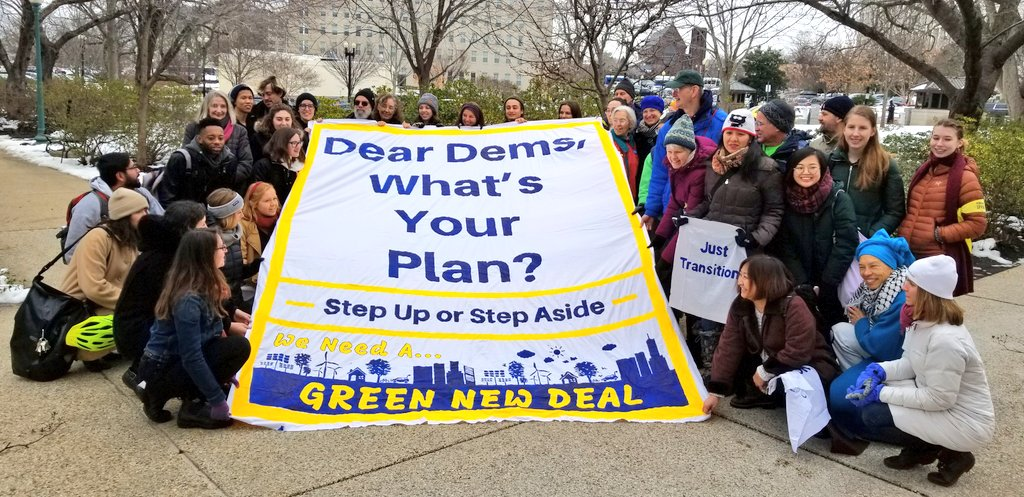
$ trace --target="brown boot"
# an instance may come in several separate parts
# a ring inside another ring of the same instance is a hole
[[[936,484],[946,487],[954,485],[962,475],[974,467],[975,463],[975,459],[971,452],[959,452],[946,449],[942,449],[938,456],[939,463],[937,472],[932,472],[928,474],[928,480]]]
[[[836,425],[834,421],[830,421],[826,426],[826,430],[831,438],[831,446],[830,450],[832,453],[856,456],[860,455],[869,446],[870,442],[846,434],[843,430]]]

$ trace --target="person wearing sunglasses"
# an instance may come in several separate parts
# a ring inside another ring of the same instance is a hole
[[[370,88],[363,88],[358,91],[353,99],[353,112],[346,116],[347,119],[362,119],[360,120],[370,119],[375,106],[375,95]]]

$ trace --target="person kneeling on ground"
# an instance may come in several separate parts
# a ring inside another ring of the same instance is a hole
[[[131,267],[115,309],[113,319],[113,336],[119,352],[132,363],[122,376],[122,381],[135,391],[138,383],[137,378],[138,365],[149,337],[150,328],[155,320],[154,311],[166,278],[167,273],[172,263],[181,238],[187,231],[206,227],[206,208],[201,204],[190,201],[178,201],[170,205],[163,216],[148,215],[139,222],[140,246],[141,253]]]
[[[913,325],[907,330],[901,359],[870,364],[848,391],[847,399],[860,408],[864,424],[876,437],[904,447],[898,455],[885,458],[883,462],[887,467],[904,470],[939,461],[938,471],[929,473],[928,480],[942,486],[951,486],[976,463],[971,452],[990,442],[995,433],[995,417],[984,364],[969,332],[963,325],[964,313],[952,298],[957,284],[957,264],[951,256],[939,255],[919,260],[910,265],[904,288],[907,304],[913,306]]]
[[[178,417],[178,427],[224,428],[231,424],[226,392],[250,353],[250,344],[244,336],[223,336],[224,327],[222,319],[227,313],[223,305],[230,295],[230,290],[219,268],[224,265],[226,247],[213,230],[197,230],[186,233],[182,239],[155,310],[157,319],[139,367],[139,379],[145,383],[144,412],[150,420],[159,423],[169,421],[173,416],[163,407],[170,398],[181,397],[183,401]]]

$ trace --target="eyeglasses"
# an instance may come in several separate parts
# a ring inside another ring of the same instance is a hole
[[[359,107],[368,106],[366,107],[370,106],[370,103],[367,101],[361,101],[357,100],[354,102],[356,106],[361,106]]]
[[[226,245],[222,245],[222,246],[217,247],[217,250],[224,251],[225,253],[228,251],[228,247]]]
[[[303,109],[315,109],[315,107],[313,104],[309,103],[303,103],[298,106],[298,108]]]
[[[288,144],[290,146],[297,146],[302,144],[302,143],[301,139],[300,141],[289,141]]]
[[[815,172],[820,171],[820,166],[815,165],[813,166],[805,166],[799,165],[794,168],[795,171],[800,172]]]

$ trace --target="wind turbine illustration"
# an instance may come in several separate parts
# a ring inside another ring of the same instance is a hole
[[[530,375],[536,384],[542,384],[541,379],[545,380],[545,384],[551,384],[551,375],[549,371],[543,370],[539,370],[535,362],[533,362],[534,370]]]
[[[337,377],[337,371],[340,367],[339,363],[332,362],[328,360],[328,353],[329,352],[325,351],[325,356],[324,361],[320,363],[315,365],[315,366],[320,372],[322,378],[326,378],[326,373],[329,368],[332,373],[332,379]]]

